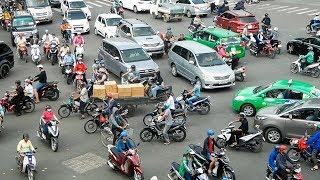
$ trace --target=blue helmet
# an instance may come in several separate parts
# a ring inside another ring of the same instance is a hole
[[[274,147],[275,151],[279,151],[280,145],[277,145]]]
[[[121,132],[120,137],[120,138],[127,137],[128,136],[126,132],[125,131]]]
[[[167,109],[171,106],[170,105],[169,103],[164,103],[164,108]]]
[[[214,135],[214,131],[210,129],[210,130],[207,131],[207,135],[209,136]]]

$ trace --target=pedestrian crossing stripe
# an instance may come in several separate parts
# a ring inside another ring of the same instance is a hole
[[[105,2],[97,1],[94,2],[108,6],[109,6],[111,5]]]
[[[89,8],[94,8],[92,6],[88,5],[86,6]]]
[[[257,9],[274,10],[280,12],[284,12],[288,14],[293,13],[297,14],[298,15],[304,15],[313,16],[318,13],[320,12],[320,10],[318,9],[307,8],[297,7],[293,7],[281,5],[262,4],[260,3],[258,4],[253,4],[247,5],[245,6],[251,7]]]
[[[309,9],[310,8],[305,8],[301,9],[298,9],[286,12],[287,13],[289,13],[301,11]]]
[[[270,10],[274,10],[286,8],[289,6],[282,6],[278,7],[269,9]]]
[[[272,8],[276,7],[280,5],[273,5],[269,6],[265,6],[257,9],[266,9],[264,8],[268,9],[272,7],[274,7]]]
[[[298,13],[296,14],[303,14],[312,12],[317,11],[319,10],[317,9],[313,9],[315,10],[311,10]]]
[[[277,11],[279,12],[289,10],[295,9],[299,7],[291,7],[293,8],[288,8],[280,10]]]
[[[103,7],[101,5],[91,2],[87,2],[88,4],[99,7]]]

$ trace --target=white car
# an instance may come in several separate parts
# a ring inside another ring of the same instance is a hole
[[[63,15],[65,14],[67,10],[78,9],[82,10],[85,14],[87,17],[89,21],[92,17],[91,12],[86,4],[83,0],[61,0],[61,11]]]
[[[99,14],[96,19],[94,26],[94,33],[97,35],[101,35],[102,37],[109,38],[114,37],[116,36],[117,26],[119,25],[120,21],[123,18],[119,15],[115,14]]]
[[[75,34],[76,33],[80,32],[81,33],[89,33],[90,31],[90,26],[87,18],[85,14],[82,10],[78,9],[80,10],[68,10],[65,15],[66,18],[71,27],[71,33]]]
[[[127,9],[133,10],[136,14],[137,13],[141,11],[150,11],[150,10],[152,6],[152,0],[121,0],[122,4],[123,2],[123,7]]]

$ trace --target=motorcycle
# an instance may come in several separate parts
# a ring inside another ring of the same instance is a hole
[[[58,113],[61,118],[65,118],[69,117],[71,113],[77,113],[79,112],[80,102],[78,101],[74,101],[73,103],[73,98],[74,98],[73,94],[68,98],[68,102],[66,103],[65,101],[60,107],[58,111]],[[92,116],[94,111],[99,107],[94,103],[94,99],[91,99],[91,97],[87,103],[86,103],[84,111],[89,115]]]
[[[261,55],[263,56],[267,56],[272,59],[274,59],[276,55],[275,49],[272,46],[270,42],[270,40],[266,40],[265,42],[264,40],[264,46],[260,52]],[[257,47],[256,43],[251,43],[249,47],[249,50],[252,55],[258,56],[258,45]]]
[[[31,57],[33,62],[37,65],[39,64],[41,60],[41,56],[40,52],[39,45],[35,44],[36,45],[32,45],[31,48],[32,48],[31,51]]]
[[[116,10],[112,7],[111,6],[110,13],[115,13],[119,15],[123,18],[124,18],[124,10],[122,5],[120,6],[118,6],[117,11],[117,12],[114,11]]]
[[[9,18],[5,18],[3,22],[5,22],[2,24],[3,28],[7,31],[11,31],[10,30],[11,19]]]
[[[294,164],[296,165],[294,165],[290,168],[290,172],[291,173],[287,174],[288,178],[288,180],[303,180],[303,177],[301,173],[301,169],[300,165]],[[274,179],[272,177],[273,172],[269,166],[267,167],[266,176],[266,180],[270,180]],[[277,174],[276,175],[276,180],[283,180],[283,177],[282,177]]]
[[[306,26],[306,32],[307,34],[311,34],[312,32],[311,25],[313,24],[314,20],[309,21],[311,22]],[[320,26],[317,26],[315,29],[316,32],[319,32],[320,30]]]
[[[27,57],[26,59],[27,53],[27,44],[21,44],[20,46],[19,44],[18,50],[19,58],[27,63]]]
[[[145,95],[146,94],[149,98],[152,94],[151,93],[152,88],[156,85],[154,79],[155,78],[150,78],[143,80],[139,83],[143,84],[144,88]],[[172,86],[160,86],[162,87],[158,90],[157,91],[156,100],[165,100],[165,94],[168,93],[172,93]]]
[[[50,46],[50,49],[49,54],[51,55],[49,55],[51,63],[53,66],[57,61],[58,63],[58,44],[56,42],[52,42]]]
[[[46,98],[50,100],[51,101],[55,101],[59,98],[59,94],[60,92],[57,86],[58,82],[59,81],[51,81],[53,82],[48,82],[45,86],[38,91],[39,98]]]
[[[35,180],[36,166],[36,160],[34,156],[34,153],[36,152],[26,152],[25,154],[24,152],[24,157],[23,162],[20,161],[20,157],[16,156],[15,158],[17,163],[19,167],[22,165],[22,169],[21,167],[20,172],[25,173],[27,173],[28,177],[29,180]]]
[[[197,29],[197,26],[193,23],[193,19],[192,19],[190,24],[188,28],[188,30],[191,34],[192,33],[196,31],[199,31],[205,29],[206,27],[202,22],[200,25],[200,27],[199,25]]]
[[[236,68],[234,71],[235,75],[235,79],[236,81],[240,81],[240,82],[244,81],[245,76],[246,78],[246,74],[245,71],[246,73],[246,68],[244,67],[239,67],[241,68]]]
[[[141,167],[141,160],[137,152],[139,151],[136,149],[129,149],[129,150],[125,152],[126,159],[124,163],[124,170],[122,170],[121,165],[121,159],[119,159],[118,151],[116,146],[110,144],[107,146],[109,154],[107,163],[111,169],[112,168],[114,170],[118,170],[122,172],[124,174],[128,176],[133,176],[134,178],[134,180],[144,180],[144,176],[143,171]],[[137,144],[137,148],[139,145],[140,144]]]
[[[211,155],[214,156],[217,160],[215,166],[215,167],[212,172],[211,176],[218,178],[223,178],[223,177],[229,180],[236,180],[236,177],[233,168],[229,165],[230,161],[227,155],[226,156],[226,151],[225,149],[221,149]],[[200,163],[205,165],[206,169],[208,169],[210,163],[202,153],[203,149],[203,148],[197,145],[191,144],[189,146],[196,154],[195,156]]]
[[[151,112],[146,114],[143,119],[143,121],[144,125],[148,126],[151,123],[156,119],[157,119],[159,114],[162,112],[163,112],[163,104],[159,103],[158,102],[155,106],[155,107],[154,111]],[[181,109],[175,109],[177,110],[172,110],[172,115],[173,121],[178,122],[182,121],[186,121],[186,117],[187,118],[185,110]]]
[[[21,99],[20,104],[21,110],[22,110],[26,113],[32,113],[34,111],[35,107],[34,101],[28,96],[24,96],[22,100]],[[6,113],[6,111],[11,112],[11,111],[15,111],[15,105],[11,103],[10,99],[10,95],[9,92],[7,92],[3,95],[5,96],[0,100],[0,103],[3,108],[4,113]]]
[[[76,87],[78,91],[81,91],[81,85],[83,82],[83,76],[84,72],[78,71],[74,73],[76,74],[75,78],[75,82],[74,82]]]
[[[295,74],[299,72],[303,73],[307,75],[309,75],[314,78],[315,78],[319,77],[320,73],[320,62],[316,62],[312,64],[309,65],[303,69],[302,70],[301,63],[302,59],[300,58],[303,56],[299,56],[298,60],[295,61],[291,63],[290,70],[291,72]],[[305,61],[307,60],[302,60]]]
[[[73,39],[72,35],[71,30],[69,27],[68,29],[66,29],[65,33],[62,33],[63,37],[66,43],[67,42],[72,43],[72,39]]]
[[[46,41],[45,43],[44,41],[44,48],[47,60],[51,59],[50,58],[50,42]]]
[[[200,97],[194,102],[193,103],[194,108],[192,109],[189,104],[188,105],[187,99],[191,97],[191,95],[187,95],[188,91],[187,90],[183,90],[185,91],[182,91],[180,96],[178,96],[175,100],[175,105],[177,109],[185,109],[185,108],[190,112],[197,112],[201,114],[201,115],[205,115],[209,113],[210,111],[210,107],[211,105],[210,100],[210,96],[206,97]]]
[[[64,74],[63,72],[65,79],[66,77],[67,83],[68,85],[72,83],[73,71],[73,64],[67,64],[63,67],[64,70]]]
[[[42,118],[41,120],[40,118],[39,130],[37,131],[37,135],[41,140],[45,140],[45,141],[50,143],[51,147],[51,148],[55,153],[58,149],[58,140],[59,134],[60,132],[58,127],[59,121],[53,120],[52,119],[49,123],[48,121],[48,134],[46,135],[44,134],[43,129],[41,125]]]
[[[281,53],[282,44],[281,46],[281,41],[275,40],[271,40],[270,42],[272,47],[278,55],[279,54]]]
[[[174,162],[171,163],[171,168],[169,172],[168,177],[171,180],[184,180],[184,176],[183,178],[179,173],[180,165],[181,164]],[[192,176],[197,180],[209,180],[209,178],[207,174],[205,173],[205,169],[202,167],[200,167],[195,170],[195,174]]]
[[[162,138],[163,138],[163,134],[162,133],[164,124],[158,124],[154,121],[153,121],[146,127],[141,130],[140,135],[140,139],[144,142],[150,142],[155,136],[157,139]],[[186,120],[182,120],[184,121],[173,123],[173,124],[168,131],[169,138],[171,138],[176,142],[182,142],[186,137],[186,130],[185,123],[186,125]]]
[[[84,51],[83,44],[79,45],[76,46],[76,50],[75,54],[76,60],[81,59],[79,58],[83,58],[84,54]]]
[[[265,140],[262,134],[264,132],[263,131],[259,129],[259,125],[256,125],[255,128],[259,131],[257,132],[252,134],[248,134],[240,138],[238,144],[233,147],[234,148],[238,149],[242,148],[243,149],[247,149],[253,152],[257,153],[261,151],[263,146],[262,141],[266,141]],[[221,130],[221,134],[217,136],[216,143],[218,148],[224,148],[232,143],[231,138],[234,138],[232,134],[232,130],[233,131],[235,127],[233,124],[233,122],[230,122],[226,128]]]

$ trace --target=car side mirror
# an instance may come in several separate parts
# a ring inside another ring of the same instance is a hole
[[[290,112],[289,117],[289,119],[292,120],[293,118],[292,114]]]
[[[266,94],[264,94],[259,95],[263,98],[267,97],[264,95]]]
[[[190,64],[194,65],[195,63],[195,62],[190,60],[189,63]]]
[[[115,60],[119,61],[121,59],[118,57],[114,57]]]
[[[129,37],[131,37],[131,33],[127,33],[125,34]]]

